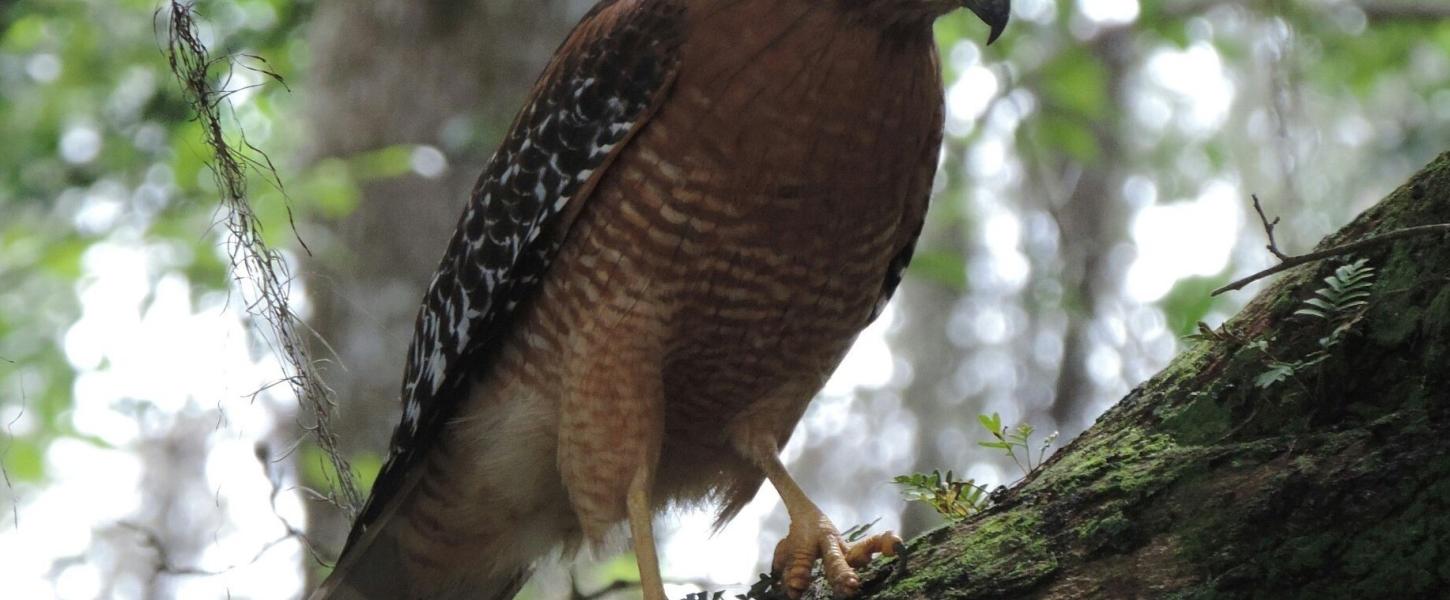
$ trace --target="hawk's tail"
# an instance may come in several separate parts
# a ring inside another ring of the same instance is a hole
[[[401,555],[399,546],[393,536],[382,535],[374,538],[371,542],[348,553],[318,589],[311,595],[310,600],[512,600],[531,574],[531,569],[528,565],[501,568],[497,574],[485,577],[435,579],[423,574],[410,573],[404,566],[406,559]]]

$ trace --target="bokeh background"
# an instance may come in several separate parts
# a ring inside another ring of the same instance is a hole
[[[937,28],[947,83],[948,133],[934,204],[916,261],[889,312],[867,332],[809,412],[786,452],[794,473],[842,527],[868,522],[914,534],[940,523],[933,511],[905,505],[893,476],[947,468],[988,485],[1009,484],[1021,474],[1004,455],[981,447],[980,413],[1072,437],[1117,398],[1165,364],[1200,320],[1215,326],[1247,299],[1249,291],[1211,299],[1207,290],[1272,262],[1248,199],[1255,192],[1280,216],[1280,245],[1303,252],[1450,144],[1450,4],[1434,0],[1014,0],[1013,22],[1000,42],[984,48],[984,26],[965,13],[944,18]],[[0,3],[0,461],[0,595],[9,598],[298,598],[326,572],[315,559],[334,557],[347,524],[326,496],[324,457],[302,427],[275,352],[248,315],[248,282],[233,278],[201,133],[161,55],[166,26],[157,0],[27,0]],[[416,306],[468,190],[546,58],[591,2],[581,0],[197,0],[203,42],[237,62],[217,76],[229,91],[228,128],[271,156],[288,197],[256,175],[252,199],[269,237],[291,266],[293,299],[339,403],[335,425],[364,485],[371,479],[398,413],[397,390]],[[675,594],[751,583],[787,522],[769,486],[733,525],[711,538],[706,514],[663,516],[667,577]],[[545,568],[531,598],[567,598],[571,573],[586,592],[633,572],[628,554]]]

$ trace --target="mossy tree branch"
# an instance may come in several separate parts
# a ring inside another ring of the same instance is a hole
[[[986,512],[913,541],[907,558],[882,562],[864,575],[864,598],[882,600],[916,598],[1374,598],[1433,597],[1450,584],[1450,235],[1421,235],[1367,248],[1358,255],[1378,272],[1369,302],[1328,358],[1292,375],[1295,384],[1255,384],[1270,362],[1263,348],[1289,360],[1319,351],[1328,326],[1324,321],[1293,315],[1341,262],[1330,260],[1290,269],[1210,339],[1199,341],[1154,378],[1135,389],[1092,427]],[[1324,249],[1411,227],[1450,221],[1450,154],[1445,154],[1318,247]]]

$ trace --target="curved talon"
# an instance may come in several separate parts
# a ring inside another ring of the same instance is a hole
[[[821,556],[824,574],[836,596],[847,597],[855,595],[859,590],[860,584],[859,577],[847,560],[848,547],[840,535],[833,531],[821,539]]]
[[[812,567],[817,559],[821,559],[824,576],[836,597],[847,598],[859,593],[861,582],[856,570],[869,564],[875,554],[894,556],[902,546],[902,539],[889,530],[849,546],[829,520],[822,516],[809,523],[793,521],[790,533],[776,545],[772,562],[772,574],[778,578],[788,597],[793,600],[801,597],[812,581]]]
[[[847,554],[847,561],[853,568],[862,568],[868,565],[876,553],[885,556],[896,556],[904,547],[904,541],[890,530],[879,534],[874,535],[852,546]]]

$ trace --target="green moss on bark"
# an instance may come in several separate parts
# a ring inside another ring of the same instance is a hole
[[[865,598],[1070,598],[1093,597],[1261,598],[1341,598],[1426,597],[1450,587],[1450,343],[1450,238],[1422,235],[1361,253],[1378,271],[1370,305],[1326,361],[1279,384],[1263,388],[1254,384],[1273,357],[1292,361],[1317,350],[1326,325],[1293,315],[1338,263],[1329,261],[1289,271],[1267,286],[1226,328],[1223,338],[1196,344],[1156,377],[1138,388],[1033,476],[1005,494],[991,511],[913,541],[910,555],[865,572]],[[1320,246],[1335,245],[1404,227],[1450,221],[1450,157],[1442,157]]]

